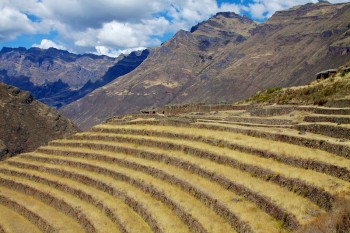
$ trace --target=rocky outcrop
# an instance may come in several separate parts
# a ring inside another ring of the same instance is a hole
[[[38,147],[45,144],[49,141],[60,138],[66,137],[78,131],[77,128],[67,119],[60,114],[54,109],[47,106],[35,100],[29,92],[21,91],[20,89],[0,83],[0,159],[6,157],[12,156],[20,153],[32,151]]]
[[[350,53],[350,46],[346,47],[348,46],[331,46],[329,49],[330,53],[334,55],[336,54],[345,55]]]

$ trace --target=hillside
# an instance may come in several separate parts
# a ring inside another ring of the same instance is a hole
[[[57,108],[72,102],[84,96],[93,90],[102,86],[122,75],[126,74],[137,67],[148,55],[148,50],[141,52],[134,52],[129,55],[122,55],[117,58],[112,58],[105,56],[99,56],[91,54],[78,55],[62,50],[52,48],[48,49],[30,48],[31,49],[19,48],[15,49],[9,48],[3,48],[0,53],[0,81],[27,91],[31,92],[35,98],[48,105]]]
[[[260,90],[273,87],[285,87],[305,84],[314,79],[314,74],[322,70],[338,67],[350,59],[349,29],[350,15],[350,3],[334,5],[324,2],[315,4],[308,4],[285,11],[277,12],[265,23],[258,24],[245,17],[241,17],[233,13],[219,13],[210,19],[192,28],[191,32],[181,31],[155,51],[134,71],[93,92],[87,96],[61,109],[63,113],[69,117],[82,129],[86,129],[115,115],[136,112],[142,109],[163,106],[167,104],[206,103],[220,103],[233,102],[246,98]]]
[[[208,68],[207,76],[214,77],[205,83],[197,83],[187,90],[188,93],[196,93],[193,97],[187,98],[183,101],[190,102],[198,102],[215,103],[236,101],[250,96],[260,90],[273,87],[286,87],[306,84],[315,79],[315,74],[320,71],[332,68],[336,68],[350,60],[350,43],[344,43],[340,48],[334,45],[350,36],[350,29],[348,25],[350,21],[350,3],[340,4],[319,3],[315,4],[311,3],[285,11],[277,12],[266,22],[260,25],[251,31],[252,36],[245,42],[234,48],[227,48],[225,53],[219,56],[217,61]]]
[[[115,117],[104,124],[93,127],[91,131],[77,134],[67,139],[53,141],[33,152],[23,154],[0,163],[0,229],[5,232],[51,232],[55,231],[70,232],[266,232],[348,232],[350,217],[350,108],[330,108],[310,106],[247,106],[223,105],[175,115],[170,113],[145,115],[138,114]]]
[[[48,141],[65,137],[77,132],[76,127],[67,119],[59,114],[56,110],[45,105],[35,100],[28,92],[22,91],[20,89],[0,83],[0,158],[12,156],[20,153],[33,151],[40,146],[47,144]]]
[[[178,32],[173,38],[163,44],[160,48],[156,48],[152,54],[136,69],[128,75],[122,77],[119,81],[113,82],[93,92],[87,96],[75,102],[60,109],[60,111],[73,120],[81,129],[87,129],[93,125],[117,114],[135,112],[149,106],[161,106],[169,103],[177,96],[181,95],[183,90],[193,82],[193,77],[200,73],[212,62],[217,52],[225,49],[226,45],[230,43],[236,45],[242,42],[249,34],[249,30],[255,27],[256,23],[247,18],[243,18],[233,13],[219,13],[208,21],[193,28],[192,32],[182,31]]]
[[[349,64],[338,68],[337,73],[333,74],[329,77],[325,79],[315,80],[307,85],[287,88],[272,88],[261,91],[249,98],[239,103],[246,104],[291,104],[308,105],[312,104],[317,105],[336,106],[341,107],[350,106],[350,63]]]

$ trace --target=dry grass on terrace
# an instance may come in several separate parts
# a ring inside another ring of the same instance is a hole
[[[297,127],[311,127],[314,123],[323,130],[330,126],[336,131],[338,125],[333,123],[307,122],[306,117],[317,115],[306,107],[303,112],[286,110],[287,114],[271,117],[250,116],[247,111],[227,111],[215,114],[188,114],[181,116],[152,115],[148,117],[133,115],[115,118],[107,123],[93,128],[90,132],[80,133],[66,139],[54,141],[34,152],[25,154],[0,162],[0,232],[41,232],[165,232],[257,232],[261,233],[286,232],[314,232],[318,229],[327,232],[345,232],[349,230],[350,209],[348,205],[350,198],[350,160],[346,155],[350,142],[339,138],[349,125],[344,124],[342,131],[329,133],[311,129],[306,133]],[[347,115],[348,110],[323,108],[321,112],[335,112]],[[316,147],[317,143],[323,143],[327,146]],[[281,106],[282,112],[289,106]]]

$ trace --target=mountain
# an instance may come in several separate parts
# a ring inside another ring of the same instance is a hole
[[[211,19],[192,28],[191,32],[180,30],[173,38],[166,42],[160,47],[153,50],[146,60],[137,68],[132,72],[91,93],[85,97],[75,102],[60,109],[64,114],[73,119],[81,128],[86,129],[93,125],[117,114],[120,114],[137,111],[149,106],[155,107],[167,104],[182,93],[193,81],[195,77],[200,76],[201,79],[206,79],[201,74],[211,63],[215,61],[214,58],[218,52],[222,52],[228,44],[238,45],[249,37],[249,30],[253,29],[257,24],[253,21],[245,17],[241,17],[233,13],[219,13]]]
[[[285,87],[306,84],[315,78],[314,74],[322,70],[340,66],[350,59],[350,3],[336,4],[323,2],[315,4],[311,3],[284,11],[277,12],[265,23],[258,24],[247,18],[239,16],[233,13],[219,13],[210,19],[192,28],[191,32],[181,31],[155,51],[136,69],[130,73],[91,93],[85,97],[62,108],[62,112],[69,117],[82,129],[86,129],[114,115],[135,112],[145,108],[159,107],[168,104],[178,104],[202,102],[209,103],[217,103],[234,102],[247,97],[260,90],[273,87]]]
[[[94,90],[107,84],[117,78],[130,72],[140,65],[147,57],[151,51],[147,49],[142,51],[133,52],[127,55],[122,55],[118,58],[118,62],[107,70],[107,72],[101,77],[95,81],[88,80],[80,89],[74,90],[64,86],[60,80],[53,85],[45,85],[35,92],[39,100],[50,106],[53,106],[57,108],[64,106],[81,98],[88,94]],[[51,93],[50,90],[56,90],[56,93]]]
[[[15,87],[0,83],[0,159],[6,157],[25,152],[33,151],[38,147],[45,144],[49,141],[56,139],[65,137],[77,132],[77,128],[67,119],[60,114],[54,109],[47,106],[40,102],[35,100],[29,92],[23,91]]]
[[[22,48],[5,48],[0,51],[0,81],[27,91],[30,91],[34,97],[44,103],[57,108],[72,102],[84,96],[93,90],[104,85],[118,77],[129,72],[138,66],[148,55],[148,51],[139,52],[135,52],[129,55],[122,55],[117,58],[112,58],[105,56],[99,56],[91,54],[77,55],[66,51],[53,48],[46,49],[32,48],[28,49]],[[116,72],[111,75],[114,70]]]
[[[251,36],[248,40],[236,47],[229,47],[208,69],[207,75],[211,78],[205,83],[199,81],[185,91],[189,93],[197,93],[186,98],[174,100],[174,102],[202,102],[213,103],[222,101],[227,102],[236,101],[247,97],[263,89],[274,87],[286,87],[306,84],[315,79],[315,74],[325,69],[336,68],[350,60],[350,30],[349,26],[350,18],[350,3],[334,5],[325,2],[316,4],[308,4],[285,11],[277,12],[265,23],[260,25],[251,31]],[[338,43],[347,40],[348,42],[338,47]]]

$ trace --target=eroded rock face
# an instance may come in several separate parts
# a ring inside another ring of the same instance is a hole
[[[0,158],[12,156],[19,153],[32,151],[41,145],[45,145],[48,141],[69,136],[77,131],[77,128],[67,119],[61,115],[54,109],[47,106],[42,103],[35,100],[29,92],[23,91],[17,88],[0,83]]]
[[[329,49],[330,53],[334,55],[345,55],[350,54],[350,45],[349,47],[345,46],[331,46]]]

